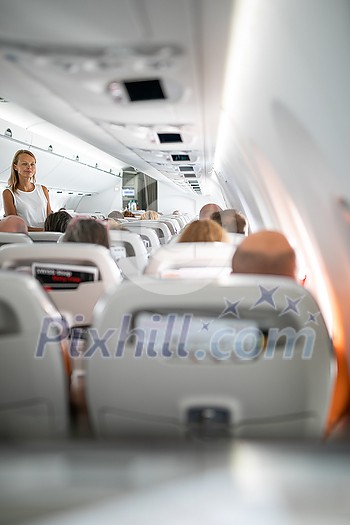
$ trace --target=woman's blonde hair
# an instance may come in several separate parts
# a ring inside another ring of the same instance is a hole
[[[160,216],[158,212],[151,210],[147,210],[141,215],[140,220],[158,220]]]
[[[210,219],[204,220],[197,220],[192,222],[188,224],[183,232],[179,237],[178,242],[230,242],[228,235],[220,225],[214,221]]]
[[[27,150],[21,149],[16,152],[13,158],[11,166],[11,174],[8,180],[8,185],[10,189],[14,192],[16,192],[18,188],[19,184],[19,179],[17,170],[14,166],[18,164],[20,154],[25,154],[30,155],[34,160],[36,164],[36,158],[34,154],[29,150]],[[36,182],[35,173],[32,177],[32,182],[34,183]]]

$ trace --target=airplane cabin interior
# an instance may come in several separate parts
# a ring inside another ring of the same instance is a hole
[[[349,109],[350,3],[345,0],[68,0],[0,0],[0,192],[8,188],[14,156],[22,148],[36,156],[36,184],[47,187],[52,211],[66,210],[74,220],[91,217],[106,226],[110,212],[120,212],[116,230],[109,221],[108,248],[85,242],[66,243],[67,234],[50,231],[1,232],[6,213],[4,199],[0,200],[0,524],[117,523],[262,523],[349,523],[350,508],[346,490],[350,482],[349,440],[350,360],[350,126]],[[247,237],[262,230],[282,232],[296,254],[296,276],[232,273],[232,257]],[[199,218],[204,205],[241,211],[249,226],[245,233],[229,232],[224,241],[181,242],[182,233]]]

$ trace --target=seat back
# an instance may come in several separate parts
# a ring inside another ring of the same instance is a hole
[[[145,269],[145,274],[160,277],[189,277],[193,278],[214,277],[229,275],[231,272],[231,263],[235,247],[228,243],[213,242],[195,243],[171,243],[160,247],[157,251],[150,256],[148,265]]]
[[[61,319],[59,314],[39,284],[34,278],[13,272],[0,271],[0,438],[44,438],[51,437],[56,439],[67,435],[69,424],[68,395],[68,382],[64,366],[62,351],[57,336],[52,330],[52,321]]]
[[[63,232],[45,231],[40,231],[34,232],[35,231],[27,233],[34,242],[58,242],[59,239],[63,236]]]
[[[148,254],[144,243],[141,237],[136,233],[119,230],[110,230],[109,233],[110,243],[112,256],[125,277],[128,278],[142,274],[148,260]]]
[[[33,240],[26,234],[22,233],[0,232],[0,246],[12,243],[25,244],[29,244],[33,242]]]
[[[140,236],[143,241],[146,248],[148,254],[150,254],[157,250],[160,246],[160,241],[155,229],[138,225],[139,226],[129,228],[128,224],[128,229],[134,233],[136,233]]]
[[[171,217],[163,216],[161,216],[161,222],[163,222],[168,226],[171,233],[171,235],[175,235],[179,233],[181,229],[178,221],[175,219]]]
[[[137,233],[142,234],[143,228],[149,228],[153,229],[157,233],[159,240],[160,244],[166,244],[171,240],[172,235],[169,229],[168,225],[161,221],[153,220],[137,220],[127,224],[127,228],[132,231],[136,230]]]
[[[43,284],[47,292],[60,312],[64,314],[69,313],[72,318],[73,326],[91,325],[92,312],[97,300],[112,287],[121,282],[121,275],[119,269],[113,260],[108,250],[102,246],[85,243],[65,243],[53,243],[49,245],[45,243],[36,243],[24,246],[14,245],[3,246],[0,251],[0,268],[5,269],[20,270],[36,276]]]
[[[225,279],[196,281],[144,279],[126,283],[100,301],[95,312],[93,327],[105,345],[97,350],[88,343],[86,357],[86,385],[88,406],[94,429],[99,436],[137,436],[156,435],[183,436],[192,433],[252,437],[320,437],[324,429],[334,383],[335,363],[331,342],[318,307],[311,295],[291,279],[263,276],[234,276]]]

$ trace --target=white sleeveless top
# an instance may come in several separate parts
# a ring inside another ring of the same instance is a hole
[[[34,190],[27,192],[20,190],[14,192],[9,188],[14,198],[14,202],[18,216],[24,219],[27,225],[34,228],[43,228],[45,220],[47,216],[47,200],[41,185],[35,185]]]

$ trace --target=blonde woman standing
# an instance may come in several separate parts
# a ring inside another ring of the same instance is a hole
[[[33,153],[28,150],[18,150],[14,156],[11,167],[11,174],[8,180],[8,187],[3,192],[3,200],[5,216],[12,215],[17,215],[23,218],[27,225],[29,231],[42,231],[47,216],[52,213],[47,187],[36,184],[36,159]]]

